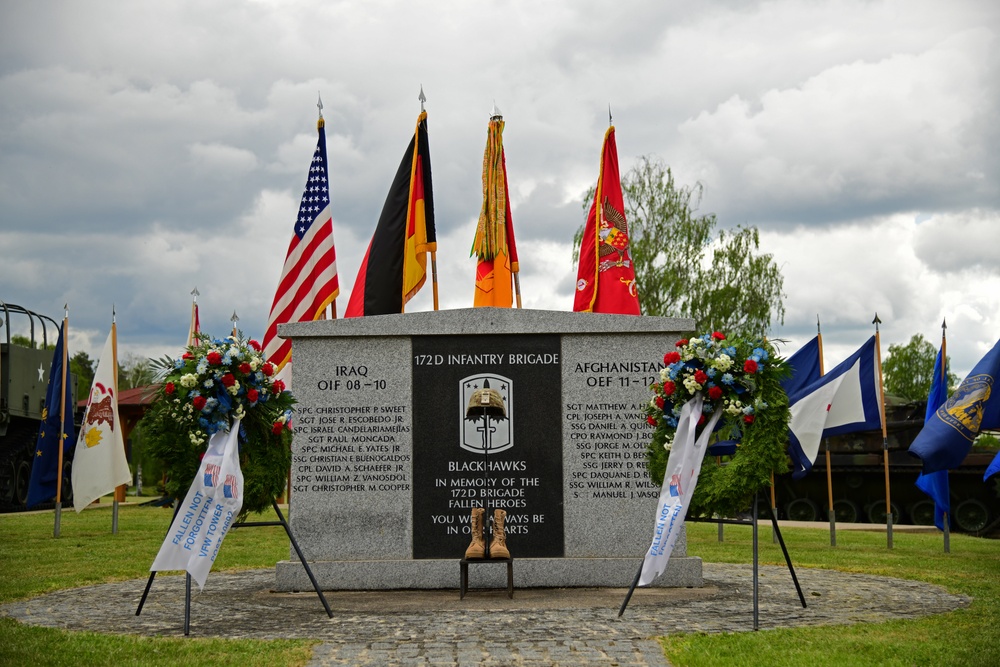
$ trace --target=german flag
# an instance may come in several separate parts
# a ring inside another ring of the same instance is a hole
[[[512,277],[519,269],[512,222],[502,136],[505,122],[497,115],[490,119],[487,145],[484,153],[483,170],[483,203],[471,254],[478,256],[474,302],[474,307],[488,306],[510,308],[512,304]]]
[[[426,282],[426,253],[436,251],[432,182],[426,118],[426,112],[420,112],[415,131],[394,178],[385,202],[375,231],[361,266],[344,317],[355,317],[403,312],[403,307]]]
[[[606,131],[602,150],[601,167],[594,200],[588,216],[581,245],[574,311],[639,315],[640,310],[633,264],[629,251],[629,231],[626,219],[620,180],[614,125]]]

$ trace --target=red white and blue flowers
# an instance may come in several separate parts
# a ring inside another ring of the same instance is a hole
[[[700,423],[717,410],[723,410],[722,429],[726,437],[737,438],[745,424],[753,423],[757,414],[769,406],[756,394],[760,377],[769,371],[772,354],[767,343],[752,345],[739,341],[729,341],[723,333],[715,332],[677,341],[675,349],[664,354],[664,367],[660,372],[660,382],[651,386],[653,393],[647,412],[647,420],[652,426],[664,427],[667,432],[676,429],[681,407],[696,394],[701,393],[705,402]],[[673,438],[667,437],[664,444],[668,449]]]
[[[265,510],[283,490],[290,465],[291,419],[294,399],[281,380],[275,379],[276,367],[264,359],[260,344],[237,335],[218,340],[200,333],[198,344],[190,346],[179,359],[165,358],[155,362],[163,377],[151,408],[142,422],[144,438],[152,454],[164,462],[168,479],[166,493],[181,498],[189,486],[210,438],[216,432],[229,429],[236,419],[240,419],[240,457],[245,483],[244,511]]]

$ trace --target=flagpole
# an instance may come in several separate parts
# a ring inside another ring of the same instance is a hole
[[[198,340],[195,335],[198,331],[200,324],[198,321],[198,314],[197,299],[200,294],[196,286],[191,292],[192,298],[191,314],[188,340],[186,344],[186,347],[198,344]]]
[[[825,451],[826,474],[828,503],[828,518],[830,526],[830,539],[831,547],[836,547],[836,518],[834,508],[834,503],[832,485],[832,467],[831,454],[829,444],[829,439],[825,439]],[[821,327],[819,315],[817,313],[817,336],[819,355],[819,370],[821,378],[825,373]]]
[[[942,331],[941,354],[941,382],[945,392],[945,396],[947,396],[947,368],[946,319],[943,319],[941,327]],[[943,543],[944,553],[950,553],[950,521],[949,512],[943,512]],[[947,478],[949,473],[946,470],[944,473]]]
[[[325,120],[322,113],[324,107],[322,102],[320,90],[317,93],[317,105],[318,111],[317,130],[322,129],[325,125]],[[337,319],[336,295],[329,305],[331,314],[331,319]],[[326,314],[328,313],[325,306],[320,316],[318,319],[323,320],[327,319]],[[233,336],[237,336],[237,333],[234,326]],[[235,309],[234,311],[234,317],[236,316]]]
[[[111,332],[112,342],[112,365],[114,386],[113,388],[116,403],[120,395],[119,394],[117,351],[116,315],[114,305],[113,307]],[[115,488],[113,499],[112,528],[112,534],[117,534],[118,530],[119,508],[119,496],[124,497],[124,493],[118,493],[124,490],[124,485]],[[121,428],[121,423],[115,425],[115,428]]]
[[[893,549],[893,521],[891,501],[888,445],[885,409],[885,395],[881,359],[879,325],[881,321],[876,313],[872,323],[875,325],[876,349],[879,386],[879,404],[881,424],[882,428],[884,472],[886,491],[886,514],[887,548]]]
[[[432,273],[433,310],[439,311],[438,276],[436,258],[436,248],[430,248]],[[420,112],[425,114],[425,106],[426,98],[421,83],[418,98],[420,105]]]
[[[58,441],[56,499],[55,506],[54,537],[60,537],[61,521],[61,499],[63,472],[63,452],[65,437],[64,431],[66,403],[65,398],[67,388],[66,384],[67,366],[68,304],[64,304],[64,319],[62,325],[62,359],[60,401],[60,416],[59,429],[60,433]]]

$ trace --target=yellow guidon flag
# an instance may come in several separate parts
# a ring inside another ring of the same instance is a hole
[[[483,201],[471,254],[478,257],[474,301],[474,307],[488,306],[509,308],[512,304],[512,279],[517,289],[518,283],[517,276],[519,269],[511,215],[502,135],[505,123],[495,108],[489,123],[487,143],[483,161]],[[520,291],[516,290],[517,307],[521,308]]]

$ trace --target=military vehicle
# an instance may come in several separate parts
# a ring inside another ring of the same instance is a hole
[[[805,521],[828,521],[829,507],[825,451],[829,446],[833,495],[833,505],[836,521],[846,523],[867,522],[884,525],[886,521],[886,486],[882,431],[877,429],[824,439],[813,469],[799,481],[786,476],[775,483],[779,517]],[[887,396],[886,413],[890,495],[894,524],[934,525],[934,502],[914,484],[921,471],[921,461],[908,453],[908,447],[923,427],[926,402],[908,402]],[[996,450],[975,446],[960,467],[949,472],[952,517],[952,531],[984,536],[1000,529],[1000,474],[984,483],[983,474],[996,454]]]
[[[55,344],[58,338],[60,325],[53,319],[16,305],[0,301],[0,512],[25,510],[33,454],[46,397],[46,392],[53,351],[46,346]],[[70,460],[64,461],[62,492],[63,504],[72,500],[70,483]],[[12,342],[13,336],[22,331],[31,343],[29,347]],[[76,378],[71,375],[67,380],[73,388],[74,404]],[[52,507],[51,502],[37,507]]]

